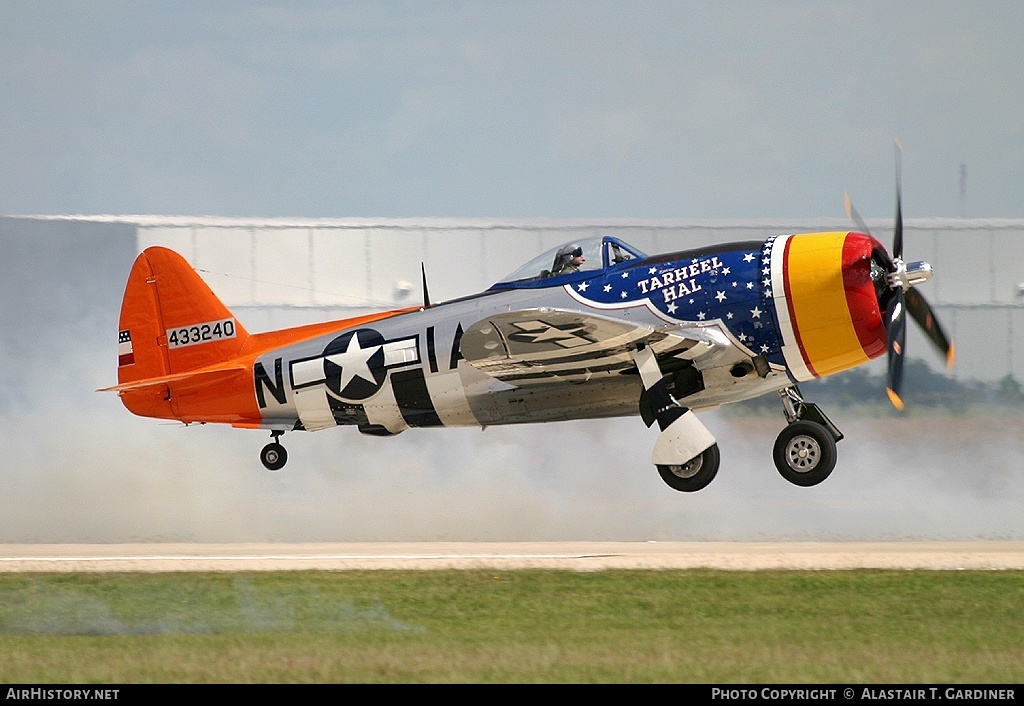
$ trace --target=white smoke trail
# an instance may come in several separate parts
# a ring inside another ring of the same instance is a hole
[[[365,437],[351,428],[284,435],[291,461],[280,473],[266,473],[256,455],[270,435],[212,425],[185,427],[132,417],[113,395],[70,393],[59,387],[25,405],[5,405],[0,423],[19,432],[7,440],[3,463],[4,491],[0,496],[0,541],[9,542],[531,540],[727,540],[1022,539],[1024,528],[1019,520],[1024,494],[1024,420],[929,417],[870,419],[828,410],[847,435],[839,445],[840,464],[825,484],[801,489],[784,481],[771,464],[771,447],[783,417],[741,419],[711,412],[702,416],[722,447],[722,469],[709,488],[694,494],[677,493],[663,484],[649,460],[656,432],[645,428],[638,418],[491,428],[410,430],[395,438]]]

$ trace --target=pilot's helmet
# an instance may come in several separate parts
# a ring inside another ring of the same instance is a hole
[[[583,257],[583,250],[578,244],[569,244],[562,247],[557,254],[555,264],[556,269],[560,269],[572,263],[572,260]]]

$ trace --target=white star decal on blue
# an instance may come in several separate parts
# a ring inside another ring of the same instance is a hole
[[[368,360],[381,349],[381,345],[372,345],[367,348],[362,348],[357,335],[352,335],[344,352],[326,356],[327,360],[341,368],[341,376],[338,390],[344,390],[353,379],[357,377],[372,384],[376,384],[374,376],[369,367]]]
[[[750,313],[753,318],[760,318],[760,317],[763,312],[757,307],[755,307]]]
[[[583,292],[587,290],[589,286],[589,282],[583,281],[578,287],[578,291]]]
[[[718,291],[715,297],[719,302],[720,302],[724,301],[727,297],[724,291]]]

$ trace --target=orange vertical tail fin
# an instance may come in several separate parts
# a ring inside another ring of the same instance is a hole
[[[118,380],[122,400],[128,409],[139,415],[167,418],[182,418],[181,404],[173,403],[170,385],[177,379],[188,378],[190,372],[225,363],[238,355],[250,334],[187,262],[177,253],[163,247],[150,247],[138,256],[131,270],[123,299],[119,323]],[[205,380],[222,379],[221,373],[238,372],[230,368],[205,374]]]
[[[249,333],[186,261],[174,251],[160,247],[150,247],[138,256],[130,273],[122,304],[119,326],[119,353],[118,384],[188,372],[227,360],[238,355]]]

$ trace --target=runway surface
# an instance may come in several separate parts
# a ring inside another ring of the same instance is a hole
[[[1024,542],[977,541],[973,542],[589,542],[334,543],[156,544],[0,544],[0,572],[140,571],[145,572],[198,571],[339,570],[394,569],[428,570],[447,569],[564,569],[584,571],[615,569],[680,569],[707,568],[731,570],[793,569],[816,570],[873,568],[880,569],[986,570],[1024,569]]]

